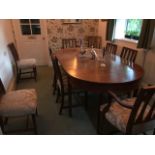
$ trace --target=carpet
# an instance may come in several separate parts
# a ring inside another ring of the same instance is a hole
[[[36,83],[34,79],[28,79],[20,81],[17,86],[17,89],[34,88],[37,90],[38,96],[38,111],[39,115],[37,118],[37,120],[38,134],[43,135],[92,135],[96,134],[96,130],[94,125],[91,120],[87,111],[86,112],[83,106],[74,108],[73,111],[73,115],[71,119],[68,115],[68,110],[66,109],[63,110],[63,114],[61,115],[58,114],[60,106],[60,103],[55,102],[56,98],[57,97],[52,94],[52,73],[52,68],[47,66],[42,66],[37,68],[38,70],[38,79]],[[20,127],[24,126],[25,121],[23,119],[19,119],[17,120],[12,120],[12,124],[10,119],[10,123],[14,126],[20,126]]]

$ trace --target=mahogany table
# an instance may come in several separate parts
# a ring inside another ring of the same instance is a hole
[[[139,65],[135,64],[130,64],[121,59],[119,56],[115,55],[105,55],[103,59],[102,55],[102,51],[98,49],[99,50],[96,50],[98,57],[98,58],[94,60],[87,54],[87,56],[81,56],[80,53],[80,49],[78,48],[68,48],[66,49],[62,49],[56,52],[55,55],[62,66],[64,70],[68,75],[69,79],[69,83],[71,83],[75,85],[88,91],[92,91],[100,94],[104,92],[107,92],[107,90],[118,91],[126,91],[131,90],[137,88],[143,76],[143,70]],[[71,102],[71,95],[69,98],[69,102]],[[71,108],[70,110],[70,115],[71,113]],[[100,102],[99,105],[100,107]]]

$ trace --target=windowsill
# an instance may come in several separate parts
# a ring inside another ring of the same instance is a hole
[[[121,39],[114,39],[117,41],[121,41],[131,43],[137,44],[138,42],[138,40],[131,39],[123,38]]]

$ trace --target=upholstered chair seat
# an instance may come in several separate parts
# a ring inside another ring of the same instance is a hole
[[[116,102],[112,102],[114,103],[111,103],[111,105],[107,113],[105,113],[105,116],[108,121],[114,126],[115,126],[120,130],[124,132],[125,132],[127,124],[131,111],[131,109],[126,109],[128,108],[123,107]],[[133,98],[124,100],[125,101],[130,105],[133,105],[135,102],[135,98]],[[106,104],[105,104],[100,107],[100,111],[102,112],[106,106]]]
[[[114,126],[124,133],[126,133],[126,129],[130,116],[132,109],[127,108],[122,106],[117,102],[113,102],[112,104],[111,102],[111,105],[109,109],[105,114],[105,118]],[[127,105],[134,106],[136,100],[135,96],[134,98],[129,98],[121,101],[127,103]],[[150,108],[150,106],[147,106],[142,119],[146,117],[149,112]],[[137,115],[136,115],[135,119],[137,119],[139,115],[142,108],[141,108],[142,106],[141,106],[138,111]],[[102,112],[106,106],[106,104],[105,104],[100,107],[100,111]],[[155,114],[155,110],[153,113]],[[141,104],[143,105],[143,103]]]
[[[19,80],[24,79],[35,78],[33,79],[37,80],[37,66],[36,59],[32,58],[24,59],[20,59],[16,48],[14,44],[15,43],[11,43],[9,44],[8,45],[8,46],[10,50],[15,61],[17,73],[17,82],[19,82]]]
[[[27,69],[32,68],[36,66],[36,59],[30,58],[32,59],[21,59],[17,61],[18,68],[21,69]]]
[[[37,130],[36,115],[38,115],[37,110],[37,93],[35,89],[27,89],[15,90],[8,92],[5,91],[5,88],[0,78],[0,126],[2,130],[3,134],[5,134],[13,132],[22,132],[26,130],[28,131],[33,130],[35,134],[37,134]],[[12,117],[24,117],[24,115],[27,119],[26,124],[26,128],[22,129],[13,130],[11,129],[10,131],[9,125],[6,129],[6,127],[8,123],[8,119]],[[29,118],[31,115],[33,126],[34,127],[29,127]]]
[[[35,89],[24,89],[22,90],[18,90],[9,92],[2,96],[0,103],[0,115],[6,117],[12,116],[10,117],[17,116],[23,116],[31,114],[35,114],[36,113],[37,103],[37,94]]]

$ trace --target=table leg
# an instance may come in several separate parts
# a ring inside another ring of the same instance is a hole
[[[100,92],[99,96],[99,100],[97,110],[97,134],[98,134],[102,133],[100,131],[100,124],[101,116],[100,109],[100,105],[103,104],[103,96]]]
[[[69,108],[69,116],[72,117],[72,87],[71,86],[69,76],[68,78],[68,94]]]
[[[85,111],[87,109],[88,105],[88,93],[89,92],[85,91],[84,95],[84,99]]]

